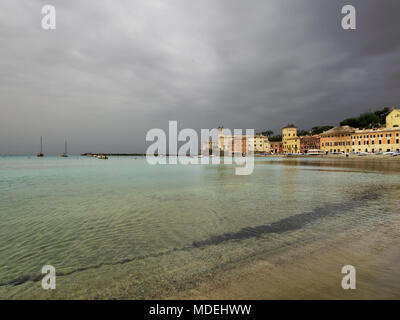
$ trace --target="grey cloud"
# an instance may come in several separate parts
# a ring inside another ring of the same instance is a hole
[[[398,33],[400,29],[400,21],[397,17],[400,5],[397,0],[352,0],[357,12],[357,31],[343,31],[340,26],[340,8],[348,1],[288,0],[261,1],[221,0],[189,1],[185,0],[87,1],[55,1],[3,0],[0,4],[0,154],[17,153],[36,153],[40,134],[44,136],[47,153],[62,152],[64,138],[69,139],[70,152],[144,152],[146,131],[155,127],[167,128],[168,120],[179,120],[179,127],[210,128],[220,125],[232,128],[272,129],[278,132],[284,124],[293,123],[304,129],[321,124],[336,124],[343,118],[381,107],[399,105],[400,98],[399,83],[400,61]],[[40,28],[41,6],[51,2],[57,8],[57,30],[49,32]]]

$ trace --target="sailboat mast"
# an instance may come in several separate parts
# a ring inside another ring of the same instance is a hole
[[[40,136],[40,153],[36,155],[39,157],[43,157],[43,149],[42,140],[42,136]]]
[[[65,154],[67,154],[67,141],[65,141]]]

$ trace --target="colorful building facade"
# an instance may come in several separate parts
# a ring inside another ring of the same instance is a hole
[[[269,153],[270,151],[270,146],[269,142],[268,137],[260,134],[256,134],[255,136],[249,136],[249,144],[251,143],[253,144],[253,148],[255,153]]]
[[[288,125],[282,129],[282,141],[276,141],[270,142],[266,136],[260,134],[254,135],[228,135],[223,133],[223,127],[218,127],[218,140],[207,143],[203,146],[202,150],[210,149],[217,150],[222,154],[233,154],[240,153],[244,154],[259,153],[264,154],[268,153],[275,154],[307,154],[311,150],[314,152],[335,153],[366,152],[371,153],[400,151],[400,110],[393,108],[390,113],[386,116],[386,124],[384,127],[371,129],[359,129],[348,126],[338,126],[324,132],[319,135],[298,137],[296,125]]]
[[[355,133],[356,129],[352,127],[348,126],[339,126],[331,129],[320,134],[320,149],[326,153],[347,153],[351,152],[351,136]]]
[[[319,135],[315,135],[313,136],[301,136],[300,139],[300,153],[305,154],[306,154],[311,150],[315,151],[320,149],[320,137]]]
[[[384,127],[372,129],[358,129],[348,126],[344,126],[336,127],[324,132],[320,134],[321,140],[321,150],[328,153],[335,153],[340,152],[344,153],[357,152],[375,153],[380,152],[391,152],[400,151],[400,110],[396,109],[393,109],[386,117],[386,126]]]
[[[297,135],[297,127],[296,127],[292,125],[285,126],[287,127],[282,128],[282,135],[283,153],[288,154],[295,154],[300,153],[300,139]]]
[[[283,145],[282,141],[270,141],[269,145],[269,149],[271,154],[283,154]]]
[[[384,128],[372,130],[356,130],[354,134],[351,137],[351,152],[365,152],[369,153],[386,152],[391,152],[400,151],[400,127],[395,127],[393,128]]]
[[[400,111],[399,109],[395,109],[393,108],[391,112],[387,115],[386,120],[386,128],[399,128],[400,126]]]
[[[203,155],[208,148],[209,151],[213,150],[217,150],[221,155],[236,154],[240,154],[244,155],[256,153],[268,153],[270,149],[268,137],[260,134],[254,135],[233,135],[225,134],[222,127],[218,127],[218,141],[213,141],[211,140],[201,147]]]

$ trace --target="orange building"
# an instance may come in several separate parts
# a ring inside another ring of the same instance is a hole
[[[352,151],[351,145],[352,141],[351,136],[356,132],[355,128],[348,126],[339,126],[331,129],[320,134],[320,146],[321,150],[327,153],[335,153],[339,152],[348,153]]]

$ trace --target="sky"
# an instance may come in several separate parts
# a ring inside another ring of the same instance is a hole
[[[43,136],[45,154],[61,154],[67,138],[70,153],[95,152],[144,152],[149,144],[145,142],[146,133],[153,128],[167,129],[169,120],[178,120],[178,128],[209,129],[219,127],[262,130],[270,129],[277,133],[289,122],[303,130],[318,125],[337,125],[345,118],[385,107],[400,107],[400,0],[201,0],[67,0],[0,0],[0,154],[33,154],[38,152],[39,138]],[[343,30],[341,26],[341,7],[350,3],[356,8],[357,30]],[[45,3],[56,7],[56,30],[41,29],[42,7]]]

